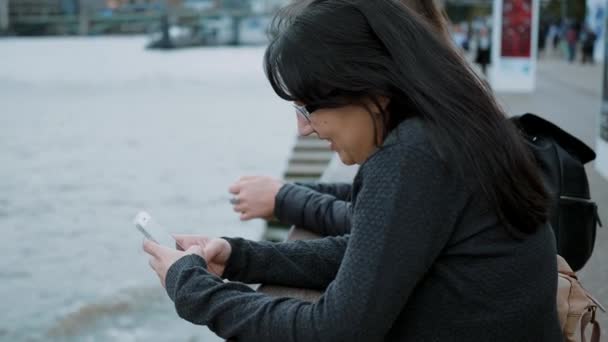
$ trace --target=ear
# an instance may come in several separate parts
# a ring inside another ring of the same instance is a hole
[[[382,111],[383,113],[386,109],[390,103],[390,98],[385,96],[379,96],[375,97],[368,97],[363,101],[364,106],[369,112],[371,114],[375,116],[380,116]]]
[[[391,100],[389,97],[383,96],[379,96],[377,99],[383,111],[385,111],[388,106],[389,105]]]

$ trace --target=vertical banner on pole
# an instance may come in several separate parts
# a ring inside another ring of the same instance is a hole
[[[595,33],[596,37],[596,41],[593,58],[596,62],[604,62],[604,45],[605,33],[606,7],[606,0],[587,0],[587,14],[586,23],[589,29]]]
[[[603,91],[602,96],[603,96],[599,123],[599,136],[596,149],[597,158],[595,163],[598,172],[608,179],[608,64],[608,40],[605,34],[603,41],[602,42],[602,49],[605,55],[604,58]],[[608,26],[606,18],[604,18],[604,30]]]
[[[492,86],[496,91],[517,92],[533,92],[536,85],[536,62],[538,50],[537,46],[539,22],[539,0],[494,0],[493,15],[494,26],[493,37],[492,62],[493,66],[490,79]]]

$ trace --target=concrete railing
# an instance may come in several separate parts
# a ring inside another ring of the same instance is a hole
[[[258,291],[274,296],[281,297],[287,297],[296,298],[312,302],[316,301],[322,295],[322,291],[300,288],[293,288],[268,284],[263,284],[258,289]],[[325,182],[352,182],[358,167],[348,167],[343,164],[335,153],[322,174],[320,181]],[[295,227],[291,227],[287,236],[287,240],[306,240],[320,238],[322,237],[307,230]]]

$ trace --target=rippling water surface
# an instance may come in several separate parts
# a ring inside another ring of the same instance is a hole
[[[179,319],[140,249],[142,238],[130,223],[137,209],[146,209],[170,231],[258,238],[264,228],[261,222],[240,223],[228,203],[227,187],[240,176],[246,174],[282,175],[295,137],[295,117],[289,105],[278,99],[267,84],[261,67],[263,48],[196,49],[174,52],[144,51],[144,38],[0,39],[0,231],[2,235],[0,242],[0,341],[218,341],[209,331]]]

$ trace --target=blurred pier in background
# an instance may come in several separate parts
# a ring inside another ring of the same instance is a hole
[[[0,32],[16,35],[79,35],[83,36],[109,34],[157,34],[153,39],[159,39],[164,30],[165,38],[175,41],[170,45],[221,45],[262,44],[266,42],[265,35],[271,14],[284,4],[286,0],[255,0],[249,1],[223,0],[0,0]]]

